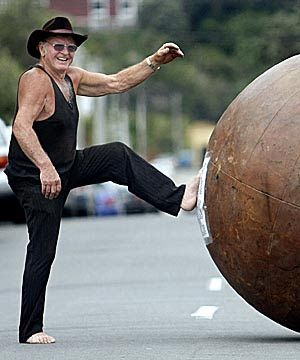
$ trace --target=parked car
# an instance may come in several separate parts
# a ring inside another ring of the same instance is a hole
[[[195,154],[193,150],[189,149],[182,149],[176,154],[177,166],[181,168],[191,168],[193,165],[195,161]]]
[[[71,191],[66,201],[63,211],[63,217],[82,216],[90,216],[95,214],[95,207],[94,194],[93,190],[91,186],[84,186],[71,190]]]
[[[125,186],[122,186],[109,182],[81,187],[71,191],[68,197],[64,208],[63,215],[65,217],[78,216],[111,216],[125,214],[150,213],[159,212],[156,208],[130,193]]]
[[[17,223],[25,221],[24,213],[15,195],[8,184],[7,178],[4,172],[4,170],[8,162],[8,154],[9,144],[11,133],[11,127],[5,125],[4,121],[0,117],[0,221],[6,220],[11,220],[17,222]]]
[[[124,202],[124,212],[129,215],[131,214],[146,213],[154,213],[159,212],[156,208],[138,197],[128,192],[126,195]]]
[[[115,184],[111,182],[99,184],[93,186],[94,191],[95,205],[95,216],[103,216],[116,215],[124,213],[124,197],[127,191],[125,187]]]

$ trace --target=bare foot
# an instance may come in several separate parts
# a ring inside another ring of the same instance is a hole
[[[43,332],[40,332],[33,335],[29,338],[27,339],[26,343],[31,344],[46,344],[55,343],[55,339],[52,337],[48,335]]]
[[[196,207],[198,191],[200,179],[200,174],[198,174],[194,179],[187,184],[181,204],[181,208],[186,211],[191,211]]]

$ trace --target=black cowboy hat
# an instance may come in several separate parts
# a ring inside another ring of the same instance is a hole
[[[84,35],[78,34],[73,32],[72,26],[70,22],[67,18],[63,17],[56,17],[51,19],[44,25],[42,29],[34,30],[31,34],[28,39],[27,46],[28,53],[32,56],[39,59],[40,57],[40,53],[38,47],[39,42],[44,40],[49,37],[57,35],[59,36],[72,37],[78,47],[88,38],[88,35]]]

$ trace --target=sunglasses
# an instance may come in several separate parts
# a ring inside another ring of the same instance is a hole
[[[76,51],[77,50],[77,46],[75,44],[71,44],[67,45],[61,43],[57,43],[53,44],[47,41],[47,43],[48,43],[53,47],[55,51],[60,52],[64,50],[64,48],[66,48],[68,52],[72,53]]]

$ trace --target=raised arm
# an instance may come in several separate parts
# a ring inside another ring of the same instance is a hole
[[[20,80],[18,97],[19,107],[13,126],[13,133],[23,151],[32,162],[39,168],[42,190],[45,197],[51,199],[58,196],[61,189],[61,183],[60,178],[48,156],[43,149],[39,141],[35,132],[32,127],[34,122],[38,119],[45,110],[46,104],[47,89],[49,89],[48,79],[46,77],[38,75],[35,70],[31,70],[23,75]]]
[[[77,84],[78,82],[77,91],[77,95],[90,96],[100,96],[124,92],[141,83],[154,73],[161,65],[166,64],[178,57],[184,57],[184,55],[180,48],[175,43],[166,43],[151,56],[139,63],[121,71],[116,74],[110,75],[89,72],[78,68],[73,68],[70,74],[72,77],[72,71],[76,72]]]

